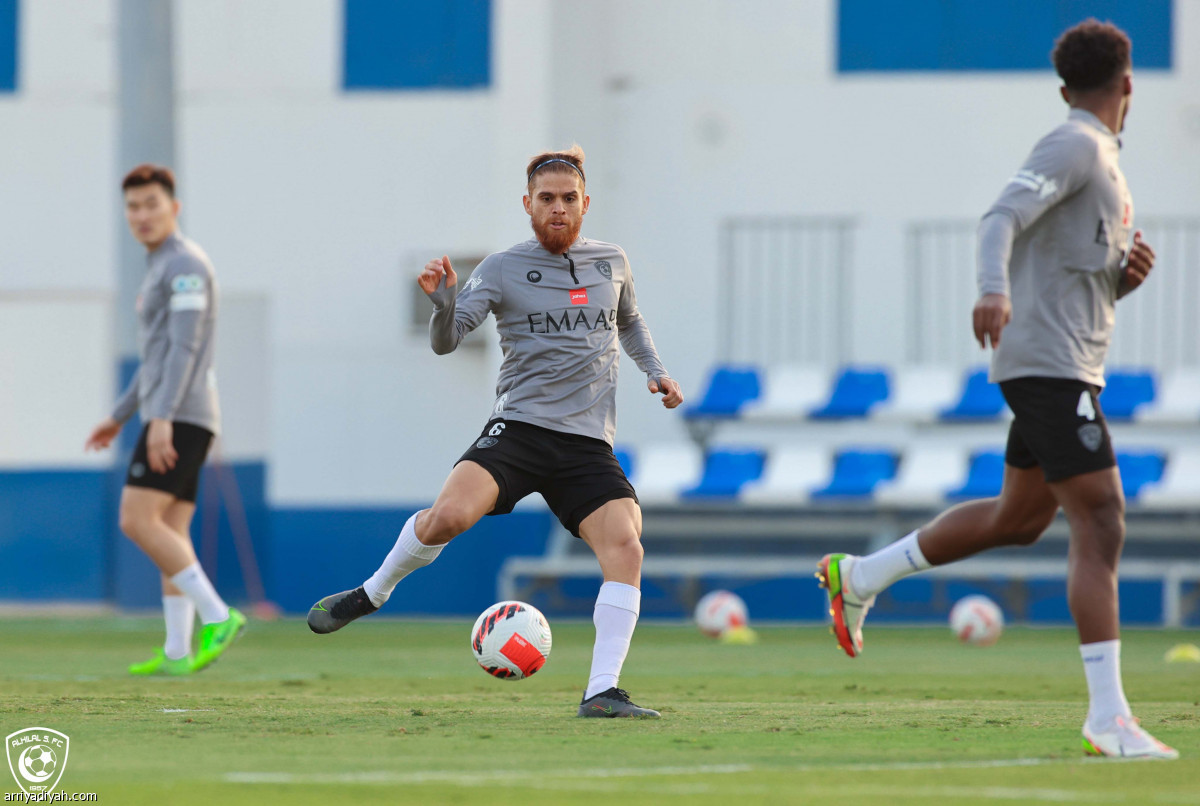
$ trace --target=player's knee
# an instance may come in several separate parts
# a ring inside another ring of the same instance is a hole
[[[470,528],[473,524],[470,514],[463,508],[452,505],[435,505],[426,514],[419,539],[427,545],[439,545],[448,542],[455,537]]]
[[[147,514],[132,507],[124,505],[120,507],[119,516],[119,527],[122,533],[131,539],[134,539],[145,530],[147,519]]]

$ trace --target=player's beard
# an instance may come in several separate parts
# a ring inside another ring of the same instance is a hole
[[[536,238],[545,249],[552,254],[561,254],[568,250],[578,237],[581,230],[582,219],[573,222],[568,220],[568,226],[561,230],[553,230],[549,226],[541,227],[531,219],[531,225],[535,233]]]

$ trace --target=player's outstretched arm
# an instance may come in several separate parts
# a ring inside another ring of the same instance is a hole
[[[500,302],[500,277],[494,255],[479,264],[460,292],[456,275],[448,256],[430,260],[418,276],[418,285],[430,299],[435,309],[430,321],[430,337],[432,350],[440,356],[455,350],[463,337],[480,325],[487,315]]]
[[[85,444],[85,451],[100,451],[109,447],[121,430],[122,423],[109,416],[95,427],[89,436]]]
[[[663,394],[663,406],[670,409],[676,408],[684,402],[684,396],[680,384],[673,379],[665,376],[656,379],[652,378],[648,383],[648,389],[653,394]]]
[[[1119,284],[1117,297],[1121,298],[1139,287],[1147,278],[1153,267],[1156,256],[1154,250],[1142,240],[1143,234],[1139,229],[1134,235],[1133,243]]]

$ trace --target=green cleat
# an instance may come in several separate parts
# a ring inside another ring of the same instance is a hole
[[[200,671],[214,662],[228,649],[244,630],[247,621],[245,616],[235,608],[229,607],[229,616],[225,621],[204,625],[201,630],[199,641],[199,649],[192,664],[192,671]]]
[[[166,656],[163,649],[159,647],[153,657],[146,661],[129,665],[128,670],[131,675],[140,676],[178,676],[191,674],[194,670],[193,666],[194,660],[191,655],[178,659],[171,659]]]

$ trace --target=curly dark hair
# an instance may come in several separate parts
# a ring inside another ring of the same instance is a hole
[[[130,171],[124,178],[122,182],[122,191],[135,187],[139,187],[154,184],[159,184],[172,199],[175,195],[175,178],[171,169],[166,167],[147,163],[139,165]]]
[[[1089,18],[1064,32],[1057,41],[1051,55],[1056,71],[1068,89],[1078,91],[1087,91],[1106,86],[1131,66],[1132,45],[1128,35],[1110,22],[1101,22],[1094,18]]]

